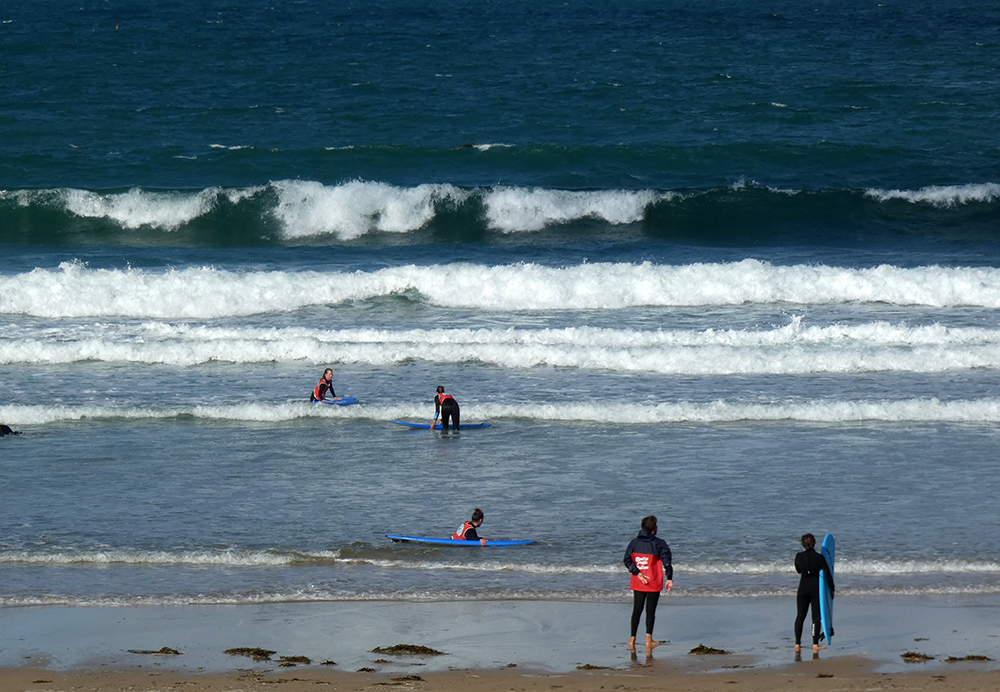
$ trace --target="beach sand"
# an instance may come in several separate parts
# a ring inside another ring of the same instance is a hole
[[[725,599],[664,598],[658,611],[656,634],[664,643],[648,659],[641,647],[634,660],[625,645],[630,604],[556,601],[370,602],[285,603],[227,606],[67,607],[63,606],[0,607],[0,692],[39,690],[285,690],[397,688],[446,691],[613,690],[810,690],[879,689],[1000,690],[1000,596],[924,597],[838,598],[835,643],[815,657],[807,646],[797,661],[791,636],[794,602],[789,598]],[[376,654],[371,649],[399,644],[421,645],[446,653],[436,656]],[[268,662],[224,653],[234,647],[256,647],[275,651]],[[697,657],[688,653],[700,644],[730,653]],[[923,663],[904,663],[901,654],[912,651],[934,657]],[[279,657],[306,656],[311,663],[282,667]],[[166,647],[184,652],[173,656],[129,651],[156,651]],[[971,655],[989,657],[988,661],[946,661]]]

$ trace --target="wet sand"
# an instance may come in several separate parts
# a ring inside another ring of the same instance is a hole
[[[815,657],[807,646],[797,661],[791,637],[794,602],[788,598],[730,599],[664,598],[658,611],[656,635],[663,642],[648,659],[641,647],[634,659],[625,645],[630,603],[498,601],[435,603],[395,602],[338,602],[221,606],[75,607],[46,606],[0,608],[0,690],[254,690],[359,689],[390,687],[430,690],[509,690],[602,689],[647,690],[785,689],[791,687],[806,690],[884,689],[1000,690],[1000,596],[838,598],[834,644]],[[399,644],[419,644],[445,653],[434,656],[379,654],[371,650]],[[258,647],[275,652],[267,661],[224,653],[234,647]],[[701,644],[729,653],[697,657],[688,652]],[[922,663],[905,663],[900,655],[911,651],[934,657]],[[281,666],[281,657],[307,657],[311,662]],[[161,650],[164,646],[183,653],[172,655],[131,652]],[[972,655],[992,659],[955,662],[945,660]]]

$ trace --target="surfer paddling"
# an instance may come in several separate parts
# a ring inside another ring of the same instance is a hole
[[[657,518],[653,514],[642,518],[640,532],[628,545],[625,551],[623,563],[631,574],[630,587],[633,591],[634,601],[631,619],[631,635],[628,645],[631,652],[635,653],[635,641],[641,616],[645,608],[646,638],[646,655],[651,655],[653,649],[661,643],[653,640],[652,635],[655,622],[655,613],[661,590],[665,587],[668,594],[672,589],[672,580],[673,574],[671,554],[669,547],[663,539],[657,537]]]
[[[332,400],[336,398],[332,383],[332,368],[325,369],[321,378],[311,394],[310,399],[311,402],[321,401],[325,400],[327,393],[331,396]]]
[[[437,386],[434,398],[435,408],[434,418],[430,427],[433,432],[439,415],[441,416],[442,430],[448,429],[449,423],[449,418],[453,419],[454,430],[459,432],[460,426],[460,409],[457,401],[450,394],[446,394],[443,386]]]
[[[479,507],[475,508],[469,521],[464,522],[452,536],[452,539],[457,540],[479,541],[480,545],[485,546],[488,541],[478,535],[477,530],[482,524],[484,519],[484,513]]]
[[[807,533],[801,537],[801,544],[804,550],[795,555],[795,569],[801,576],[797,592],[797,614],[794,625],[795,641],[795,650],[800,652],[803,627],[807,611],[811,609],[812,621],[812,641],[814,654],[820,650],[819,640],[822,635],[820,604],[820,593],[819,574],[822,569],[829,579],[830,595],[832,599],[835,590],[830,569],[824,556],[815,551],[816,540],[813,534]]]

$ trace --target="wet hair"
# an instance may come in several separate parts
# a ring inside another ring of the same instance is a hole
[[[436,392],[441,393],[445,392],[444,391],[444,387],[439,385],[439,386],[436,387]]]
[[[641,529],[646,531],[651,534],[655,533],[657,530],[657,517],[654,515],[650,515],[643,518],[641,522]]]
[[[324,371],[323,376],[325,377],[327,374],[328,373],[332,375],[333,371],[331,368],[326,368]]]
[[[816,543],[814,535],[810,533],[805,533],[801,538],[801,545],[806,549],[814,549]]]
[[[484,519],[484,514],[481,509],[477,507],[473,511],[471,519],[472,522],[480,522]]]

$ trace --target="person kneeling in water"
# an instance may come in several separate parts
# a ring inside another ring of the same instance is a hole
[[[452,536],[452,540],[478,540],[482,546],[486,546],[487,540],[478,536],[477,529],[483,523],[484,517],[483,511],[477,507],[474,510],[470,521],[466,521]]]
[[[326,397],[326,394],[329,393],[332,399],[337,398],[332,385],[332,369],[327,368],[324,372],[319,382],[311,394],[310,399],[311,402],[323,401]]]

